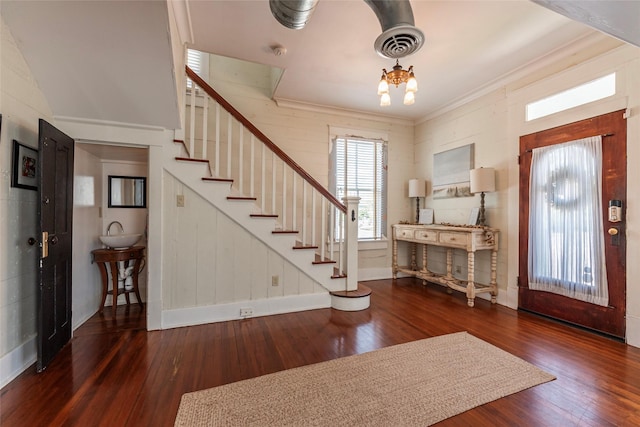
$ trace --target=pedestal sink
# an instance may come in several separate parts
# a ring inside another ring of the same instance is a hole
[[[142,235],[140,234],[115,234],[113,235],[105,235],[99,236],[99,238],[103,244],[113,249],[126,249],[131,247],[139,241]]]

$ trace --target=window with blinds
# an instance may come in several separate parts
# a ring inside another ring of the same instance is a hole
[[[196,50],[191,49],[187,49],[187,66],[192,69],[195,73],[206,81],[208,80],[208,67],[207,54]],[[190,79],[187,79],[187,88],[191,88],[193,83]]]
[[[330,176],[330,184],[333,194],[340,200],[347,195],[360,197],[358,217],[358,240],[376,240],[385,238],[386,228],[387,144],[382,140],[357,138],[344,136],[334,138],[331,153],[331,160],[332,172]]]

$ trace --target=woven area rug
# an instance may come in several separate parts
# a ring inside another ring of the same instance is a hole
[[[554,379],[555,377],[512,355],[465,332],[461,332],[393,346],[370,352],[288,370],[183,395],[175,422],[176,426],[362,426],[368,425],[419,426],[430,425],[480,405]]]

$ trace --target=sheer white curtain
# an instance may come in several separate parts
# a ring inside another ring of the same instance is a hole
[[[528,254],[529,288],[555,293],[603,306],[608,306],[608,291],[605,260],[601,197],[602,169],[602,144],[600,135],[551,146],[533,149],[529,194],[529,247]]]

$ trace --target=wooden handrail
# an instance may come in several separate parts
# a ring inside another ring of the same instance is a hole
[[[290,167],[304,179],[323,196],[344,213],[346,213],[346,206],[341,202],[283,151],[246,118],[229,103],[189,67],[185,66],[187,76],[219,104],[225,109],[238,121],[273,152],[285,163]]]

